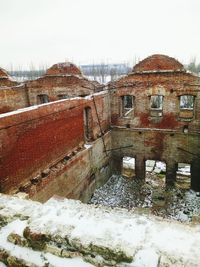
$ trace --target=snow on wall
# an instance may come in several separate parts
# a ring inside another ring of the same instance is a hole
[[[44,204],[34,202],[4,195],[0,195],[0,204],[1,208],[0,213],[1,223],[8,224],[0,229],[0,258],[3,250],[18,258],[37,264],[37,266],[43,266],[44,262],[41,258],[41,250],[43,253],[43,259],[55,266],[80,266],[93,266],[101,261],[102,266],[110,265],[108,266],[135,267],[174,266],[178,267],[185,266],[199,266],[200,236],[199,234],[200,228],[199,224],[193,225],[179,223],[160,219],[156,217],[144,215],[139,215],[133,211],[128,211],[121,209],[112,209],[99,206],[89,205],[84,204],[79,201],[64,199],[53,198]],[[33,252],[30,246],[24,247],[10,243],[6,237],[14,232],[23,239],[25,237],[34,246],[39,241],[45,240],[44,246]],[[77,255],[71,259],[65,257],[67,254],[66,239],[68,248],[72,245]],[[54,249],[51,248],[53,243]],[[66,254],[62,254],[64,250]]]

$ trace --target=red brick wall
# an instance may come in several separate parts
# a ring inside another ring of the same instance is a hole
[[[83,115],[82,108],[77,105],[75,100],[70,106],[58,105],[42,106],[37,109],[26,111],[20,114],[15,114],[9,117],[1,118],[1,128],[0,132],[1,136],[1,170],[0,172],[2,191],[7,191],[8,189],[19,185],[19,183],[33,176],[41,170],[52,164],[61,157],[68,153],[71,149],[79,145],[84,140],[83,123]],[[73,103],[76,106],[72,109],[69,109]]]
[[[1,192],[7,192],[11,189],[18,188],[20,184],[24,183],[34,177],[60,160],[84,143],[84,124],[83,113],[85,107],[91,107],[93,124],[93,139],[100,138],[100,130],[97,119],[96,113],[92,99],[85,99],[78,98],[71,100],[63,100],[48,104],[32,107],[9,114],[4,114],[0,115],[0,166],[1,188]],[[108,106],[108,94],[100,94],[95,96],[96,104],[103,132],[105,132],[109,129]]]
[[[94,84],[86,79],[82,77],[70,76],[45,76],[33,81],[31,81],[27,83],[28,92],[29,94],[30,104],[33,105],[37,104],[37,95],[43,94],[47,94],[49,97],[49,101],[52,101],[59,100],[59,95],[65,95],[69,97],[72,97],[89,95],[95,92],[96,88]]]

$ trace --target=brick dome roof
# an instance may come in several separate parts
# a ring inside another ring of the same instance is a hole
[[[4,77],[9,78],[9,76],[7,72],[5,72],[7,71],[2,68],[0,68],[0,78],[3,77],[1,78],[6,78]]]
[[[55,64],[47,70],[46,75],[59,75],[63,74],[74,75],[82,75],[82,74],[79,68],[74,64],[70,62],[65,62],[63,63],[59,63]]]
[[[156,54],[151,56],[150,56],[141,61],[133,67],[133,72],[146,72],[165,71],[185,71],[184,68],[184,67],[180,62],[173,58],[165,55]]]

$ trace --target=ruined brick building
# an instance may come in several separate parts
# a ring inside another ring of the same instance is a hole
[[[70,198],[81,199],[87,201],[96,187],[103,183],[114,173],[121,173],[123,156],[130,156],[136,159],[136,179],[145,179],[145,161],[149,159],[160,160],[166,163],[166,184],[172,185],[176,180],[177,163],[189,163],[191,167],[191,187],[195,190],[200,191],[200,160],[199,156],[200,144],[199,138],[200,128],[200,78],[186,71],[181,63],[174,59],[163,55],[153,55],[139,62],[129,74],[103,87],[97,83],[87,80],[76,66],[70,63],[56,64],[51,67],[44,76],[36,80],[20,84],[12,80],[3,69],[0,73],[0,97],[1,101],[0,130],[0,168],[1,192],[13,194],[21,191],[27,193],[33,200],[45,201],[55,194]]]

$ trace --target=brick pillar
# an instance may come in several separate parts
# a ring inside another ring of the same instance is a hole
[[[145,162],[143,157],[138,155],[137,154],[135,161],[135,169],[136,179],[144,180],[145,178]]]
[[[173,186],[175,183],[176,179],[177,163],[173,161],[167,161],[166,164],[166,185],[169,186]]]
[[[111,163],[112,169],[112,173],[114,174],[121,175],[122,171],[122,158],[120,157],[113,156],[112,159],[112,165]]]
[[[198,158],[196,159],[194,159],[191,165],[191,188],[196,191],[200,192],[200,159]]]

